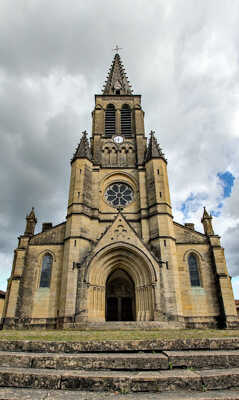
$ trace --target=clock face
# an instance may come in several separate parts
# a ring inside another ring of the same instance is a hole
[[[124,139],[123,138],[122,136],[118,135],[119,136],[115,136],[113,140],[114,140],[114,142],[118,144],[122,143]]]

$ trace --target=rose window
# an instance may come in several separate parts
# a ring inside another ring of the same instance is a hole
[[[124,183],[115,183],[110,185],[107,189],[105,193],[105,197],[108,203],[114,207],[124,207],[128,205],[129,203],[133,201],[133,192],[132,188],[128,185]]]

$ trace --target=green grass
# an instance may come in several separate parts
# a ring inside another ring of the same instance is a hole
[[[144,330],[124,331],[94,331],[60,330],[0,330],[0,340],[31,340],[54,341],[65,341],[69,342],[74,341],[91,341],[95,340],[99,341],[106,340],[136,340],[169,339],[184,339],[197,338],[201,339],[206,338],[216,338],[239,337],[239,330],[214,330],[210,329],[200,330],[195,329],[193,330],[186,329],[168,330],[162,329],[164,330],[142,331]]]

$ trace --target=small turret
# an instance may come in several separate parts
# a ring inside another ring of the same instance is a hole
[[[86,158],[90,160],[92,159],[92,156],[90,148],[89,143],[87,136],[87,132],[85,130],[83,133],[82,131],[82,136],[79,144],[77,148],[73,157],[72,162],[76,159],[79,158]]]
[[[203,216],[201,220],[202,223],[204,228],[204,233],[209,236],[210,235],[214,235],[214,231],[212,225],[212,216],[211,214],[209,215],[206,209],[206,207],[204,207],[204,211]]]
[[[164,154],[157,141],[157,140],[154,135],[154,133],[156,132],[152,131],[150,133],[150,138],[148,146],[146,152],[145,156],[145,160],[146,162],[152,159],[153,158],[162,158],[166,161]]]
[[[26,227],[24,235],[27,236],[33,236],[34,234],[35,226],[37,222],[37,219],[35,215],[34,208],[33,206],[32,209],[30,213],[26,217]]]

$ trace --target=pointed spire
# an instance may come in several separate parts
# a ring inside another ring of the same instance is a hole
[[[204,219],[208,219],[209,218],[210,220],[210,216],[207,211],[205,206],[204,205],[204,210],[202,220]]]
[[[28,216],[27,214],[26,217],[26,227],[24,235],[29,236],[35,235],[34,234],[35,226],[37,222],[37,219],[35,215],[34,208],[33,206],[32,209]]]
[[[103,94],[106,95],[132,95],[132,90],[130,85],[120,58],[120,54],[116,53],[113,60],[110,70],[107,76],[103,90]]]
[[[154,133],[156,132],[152,131],[150,133],[150,138],[148,146],[146,151],[145,160],[146,162],[153,158],[162,158],[166,161],[165,155],[164,154],[157,141],[157,140],[154,135]]]
[[[77,158],[86,158],[90,160],[92,159],[92,157],[88,139],[87,137],[87,133],[85,130],[83,133],[82,131],[82,136],[79,144],[76,149],[75,153],[73,157],[72,162]]]
[[[207,235],[214,235],[214,231],[212,225],[212,215],[207,212],[206,207],[204,207],[204,210],[203,215],[201,221],[203,225],[204,229],[204,233]]]

